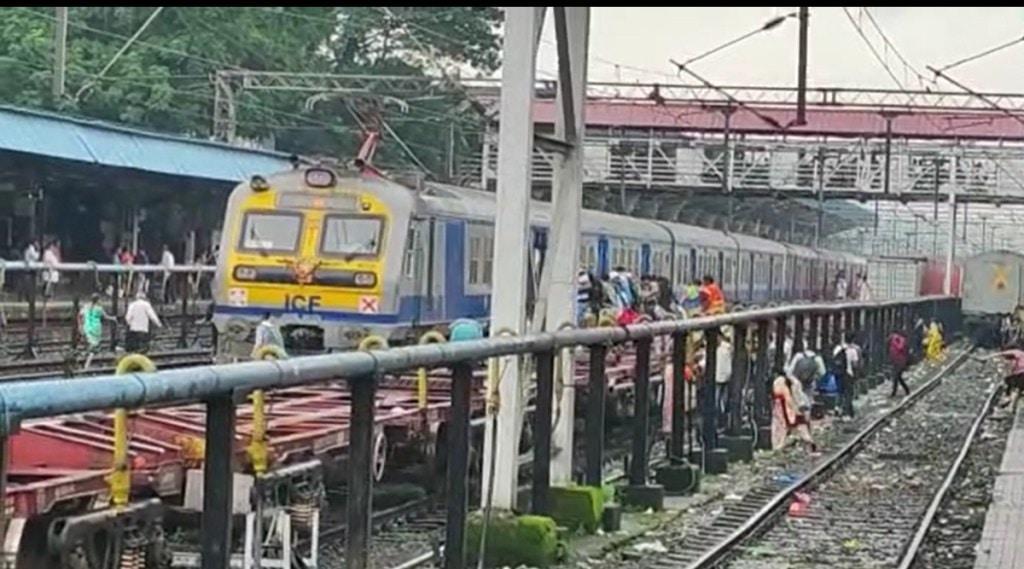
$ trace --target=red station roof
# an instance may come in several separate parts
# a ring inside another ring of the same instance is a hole
[[[958,109],[866,108],[808,106],[806,114],[807,124],[799,127],[793,126],[780,130],[756,115],[770,117],[781,125],[789,125],[796,117],[795,107],[745,105],[734,110],[730,125],[733,132],[744,134],[855,137],[885,137],[887,122],[884,114],[895,115],[892,121],[893,136],[901,138],[1024,141],[1024,113],[1013,116],[997,110]],[[586,109],[587,126],[602,127],[649,128],[705,132],[721,132],[725,126],[724,104],[704,105],[697,103],[668,102],[661,105],[639,99],[635,101],[611,100],[590,100]],[[536,122],[546,124],[554,123],[556,108],[554,100],[541,100],[536,102],[534,114]]]

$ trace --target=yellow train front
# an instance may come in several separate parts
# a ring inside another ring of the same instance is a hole
[[[340,172],[328,167],[304,167],[265,177],[256,176],[235,188],[228,199],[215,281],[213,321],[218,330],[218,354],[230,357],[247,357],[251,349],[255,327],[268,314],[279,325],[289,351],[310,352],[351,347],[370,334],[392,337],[398,325],[398,282],[390,282],[388,275],[401,275],[402,249],[417,199],[414,191],[371,174]]]

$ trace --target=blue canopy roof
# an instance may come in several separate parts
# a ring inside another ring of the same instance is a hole
[[[240,148],[221,143],[155,133],[98,121],[75,118],[47,112],[0,105],[0,150],[27,153],[112,167],[133,169],[156,173],[231,182],[239,182],[255,174],[267,174],[291,168],[288,153]]]

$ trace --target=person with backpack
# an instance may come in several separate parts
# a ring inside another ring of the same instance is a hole
[[[853,418],[854,414],[853,400],[854,396],[854,371],[858,357],[858,350],[853,344],[853,333],[847,333],[844,339],[834,348],[830,359],[829,370],[833,375],[837,384],[839,399],[838,411],[840,417]]]
[[[898,330],[894,330],[890,335],[888,340],[889,362],[891,367],[892,381],[892,388],[891,397],[897,397],[898,388],[902,388],[906,395],[910,395],[910,390],[904,378],[904,373],[909,364],[909,357],[907,341],[906,337]]]

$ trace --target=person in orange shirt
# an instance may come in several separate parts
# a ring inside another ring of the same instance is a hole
[[[702,315],[713,315],[725,313],[726,309],[724,294],[720,288],[715,282],[714,278],[708,274],[703,277],[703,285],[700,292],[702,311]]]

